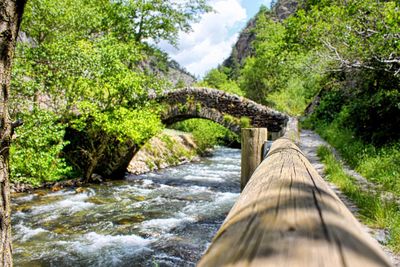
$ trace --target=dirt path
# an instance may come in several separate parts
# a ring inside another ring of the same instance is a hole
[[[320,175],[325,179],[324,168],[324,164],[322,163],[317,155],[317,150],[319,146],[324,145],[330,145],[325,141],[317,134],[312,131],[306,130],[302,130],[300,136],[300,142],[299,146],[305,155]],[[364,225],[363,225],[366,232],[370,234],[379,242],[386,253],[391,260],[394,266],[400,267],[400,255],[396,255],[391,252],[388,248],[384,246],[388,237],[388,233],[384,230],[380,229],[372,229]],[[344,195],[340,191],[337,186],[329,182],[328,183],[335,192],[352,212],[357,216],[358,210],[356,206]],[[359,174],[352,170],[348,166],[344,166],[346,173],[352,175],[357,182],[361,185],[361,188],[369,188],[374,187],[366,179]],[[336,157],[339,157],[337,153],[335,153]]]

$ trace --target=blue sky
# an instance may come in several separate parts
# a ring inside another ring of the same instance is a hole
[[[261,5],[264,5],[268,7],[269,9],[271,1],[272,0],[241,0],[240,2],[246,11],[247,19],[248,20],[252,17],[258,12]],[[240,27],[239,30],[245,26],[244,24],[240,23],[238,23]],[[237,29],[235,28],[234,29],[237,33]]]
[[[189,33],[181,33],[178,49],[176,49],[164,42],[160,42],[159,46],[190,72],[198,77],[202,77],[208,70],[216,66],[229,56],[231,48],[236,41],[240,30],[245,26],[247,21],[257,13],[261,5],[265,5],[269,8],[271,0],[209,0],[209,4],[214,8],[215,12],[206,14],[201,18],[200,22],[193,25],[193,31]]]

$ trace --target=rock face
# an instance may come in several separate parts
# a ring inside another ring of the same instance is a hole
[[[236,133],[240,133],[240,122],[241,118],[246,117],[250,119],[249,126],[256,127],[265,127],[271,132],[277,133],[282,132],[288,120],[288,116],[284,114],[259,104],[246,98],[231,94],[218,90],[206,88],[186,88],[166,93],[158,100],[170,106],[167,112],[164,113],[162,117],[163,122],[167,125],[190,118],[202,118],[212,120],[222,125]]]
[[[281,21],[285,19],[291,15],[291,14],[295,13],[298,7],[301,3],[301,1],[297,0],[280,0],[274,6],[272,10],[276,17]]]
[[[223,66],[228,67],[232,69],[236,69],[244,64],[247,57],[251,56],[254,52],[252,46],[252,42],[255,40],[256,36],[253,30],[256,25],[256,17],[253,17],[247,24],[240,34],[237,41],[232,49],[231,55],[223,62]],[[298,0],[279,0],[272,8],[272,13],[266,13],[265,15],[281,21],[285,19],[291,15],[291,14],[295,13],[297,9],[304,1]]]
[[[256,21],[255,17],[249,21],[244,29],[240,33],[237,41],[232,49],[231,55],[223,62],[223,66],[233,68],[238,65],[240,66],[243,65],[246,58],[252,55],[253,52],[251,44],[255,39],[256,36],[252,30],[254,29]]]
[[[127,169],[129,173],[139,174],[157,170],[168,167],[179,165],[197,159],[197,146],[195,143],[191,134],[167,129],[165,129],[161,134],[150,139],[137,153],[131,160]]]
[[[180,64],[173,60],[168,61],[168,70],[166,74],[167,79],[172,82],[174,86],[177,86],[180,82],[185,86],[190,86],[194,83],[196,82],[196,78],[190,73],[181,66]]]
[[[151,56],[141,62],[139,68],[147,72],[151,73],[157,76],[170,82],[175,88],[178,84],[182,84],[182,86],[191,86],[195,81],[196,83],[196,78],[190,73],[186,70],[177,62],[173,60],[160,58],[153,56]]]

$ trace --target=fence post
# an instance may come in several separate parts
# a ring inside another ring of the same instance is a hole
[[[241,153],[241,190],[243,190],[256,168],[258,167],[261,162],[263,158],[263,146],[268,137],[268,133],[267,128],[243,128],[241,131],[241,144],[242,148]]]

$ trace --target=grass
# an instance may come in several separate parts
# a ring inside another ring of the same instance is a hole
[[[328,125],[316,125],[315,130],[329,143],[336,149],[347,163],[359,173],[370,181],[375,183],[381,186],[383,190],[391,192],[400,197],[400,143],[391,144],[379,148],[372,145],[363,143],[360,139],[356,138],[352,132],[345,128],[341,127],[336,123],[334,122]]]
[[[398,205],[395,203],[382,200],[379,195],[371,192],[365,192],[359,187],[352,177],[348,175],[344,172],[342,164],[337,160],[330,149],[325,146],[319,146],[317,153],[321,160],[325,165],[325,171],[327,179],[337,185],[343,193],[347,196],[356,204],[359,209],[359,217],[363,222],[372,227],[386,229],[389,231],[390,237],[387,244],[396,253],[400,252],[400,211]]]

